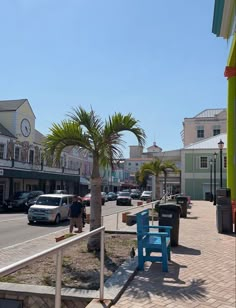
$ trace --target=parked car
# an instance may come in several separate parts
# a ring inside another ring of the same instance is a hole
[[[46,194],[39,196],[34,205],[31,206],[28,211],[28,220],[30,225],[34,222],[52,222],[56,224],[57,224],[62,220],[68,219],[68,213],[71,202],[72,204],[73,195],[59,194]]]
[[[120,192],[118,196],[117,195],[116,205],[132,205],[131,196],[130,198],[130,193],[128,192]]]
[[[82,204],[86,206],[90,206],[91,197],[91,193],[88,193],[90,194],[86,194],[83,198],[82,196]],[[104,205],[106,200],[104,195],[101,194],[101,197],[102,205]]]
[[[132,199],[139,199],[141,195],[141,194],[140,190],[136,189],[131,189],[131,191],[130,195]]]
[[[38,196],[44,194],[44,192],[42,191],[17,191],[13,196],[6,200],[5,201],[3,205],[3,209],[6,211],[12,210],[27,211],[28,211],[29,206],[31,206]]]
[[[36,197],[31,199],[25,203],[25,213],[28,213],[29,208],[36,203],[36,201],[40,195],[44,194],[44,192],[43,192],[37,196]]]
[[[102,199],[102,203],[103,205],[106,201],[107,203],[108,200],[106,192],[101,192]],[[103,200],[105,202],[103,204],[103,202]]]
[[[112,201],[117,199],[117,194],[113,192],[108,192],[107,195],[107,199],[108,201]]]
[[[152,191],[143,191],[141,195],[140,200],[147,201],[147,200],[151,200],[152,202]]]
[[[54,190],[53,193],[56,194],[68,194],[68,191],[66,190]]]

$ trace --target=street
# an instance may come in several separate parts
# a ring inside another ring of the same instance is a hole
[[[51,224],[41,223],[30,225],[28,223],[27,214],[23,213],[11,212],[13,213],[0,213],[0,249],[21,243],[51,233],[67,228],[68,229],[69,221],[64,221],[57,225]],[[126,210],[132,208],[129,206],[116,206],[116,201],[107,201],[102,208],[102,215],[106,215],[113,214],[120,211]],[[137,200],[132,200],[132,204],[135,206],[137,204]],[[90,207],[86,207],[86,212],[90,214]]]

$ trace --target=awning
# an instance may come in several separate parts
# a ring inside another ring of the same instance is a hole
[[[236,1],[234,0],[215,0],[214,13],[212,29],[212,33],[219,37],[224,37],[222,38],[228,39],[235,31],[235,19],[236,13],[235,15],[236,5]]]

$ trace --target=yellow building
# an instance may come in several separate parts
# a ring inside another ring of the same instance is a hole
[[[217,37],[221,37],[228,40],[231,46],[227,62],[225,69],[224,74],[228,81],[228,95],[227,118],[227,185],[231,190],[232,205],[236,205],[236,0],[215,0],[213,23],[212,27],[212,31]]]

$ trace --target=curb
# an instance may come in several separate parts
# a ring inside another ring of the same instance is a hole
[[[110,278],[105,282],[104,289],[104,301],[101,302],[99,299],[94,299],[85,307],[88,308],[99,308],[110,307],[117,302],[128,285],[135,275],[137,271],[138,261],[136,256],[133,260],[126,260]]]

